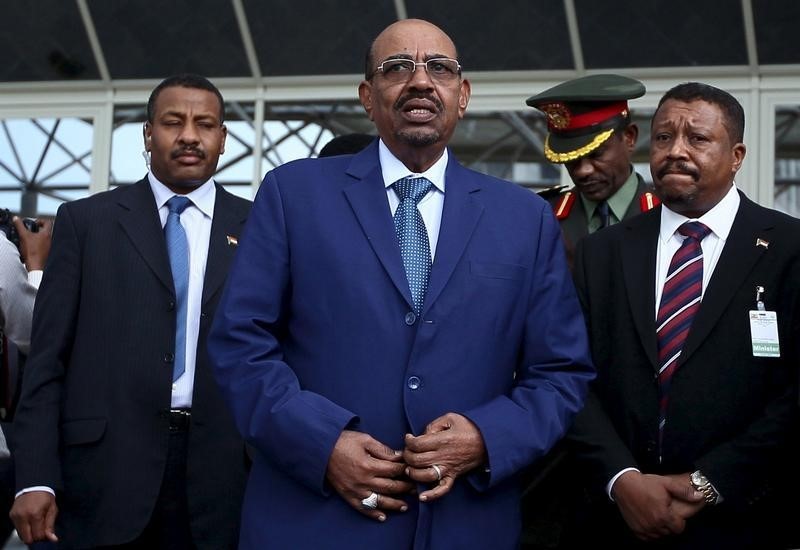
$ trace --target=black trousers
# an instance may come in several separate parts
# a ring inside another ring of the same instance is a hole
[[[186,471],[189,422],[187,418],[175,417],[170,424],[170,435],[167,462],[157,502],[153,514],[141,535],[129,543],[107,547],[108,550],[191,550],[195,549],[190,530],[186,486]]]

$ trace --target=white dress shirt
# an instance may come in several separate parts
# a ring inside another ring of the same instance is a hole
[[[654,318],[656,318],[670,263],[674,254],[680,247],[685,237],[676,231],[682,224],[689,221],[699,221],[712,230],[701,242],[703,254],[703,278],[701,296],[703,295],[712,276],[728,237],[740,204],[740,197],[734,182],[726,195],[711,209],[699,218],[689,218],[677,213],[662,205],[659,236],[657,246],[655,288]],[[612,477],[606,487],[606,491],[610,499],[613,485],[620,476],[629,471],[640,471],[635,468],[625,468]]]
[[[180,220],[188,239],[190,272],[188,289],[186,346],[185,357],[185,371],[172,385],[171,407],[176,408],[191,408],[202,300],[202,296],[216,193],[217,192],[212,179],[185,195],[193,202],[181,213]],[[151,171],[148,177],[156,202],[162,226],[164,226],[169,212],[166,202],[176,194],[158,181]]]
[[[390,185],[405,177],[424,177],[433,183],[431,189],[418,203],[418,209],[425,225],[429,240],[432,262],[435,257],[435,254],[441,222],[445,188],[445,172],[448,160],[448,152],[446,148],[442,155],[429,169],[422,173],[411,172],[403,163],[392,154],[382,140],[379,140],[379,157],[383,178],[392,215],[396,212],[400,202],[398,195]]]

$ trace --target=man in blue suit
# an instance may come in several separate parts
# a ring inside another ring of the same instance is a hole
[[[515,549],[519,536],[519,488],[515,474],[547,452],[569,426],[593,377],[584,324],[566,265],[558,225],[547,202],[518,186],[464,169],[445,148],[470,98],[470,83],[462,77],[454,44],[440,29],[422,20],[403,20],[388,27],[372,42],[358,96],[381,137],[357,155],[292,162],[268,173],[260,189],[208,342],[217,377],[240,430],[256,452],[244,503],[241,548]]]

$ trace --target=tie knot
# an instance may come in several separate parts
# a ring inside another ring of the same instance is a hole
[[[166,204],[170,213],[174,213],[180,215],[191,203],[191,199],[184,196],[180,196],[176,195],[169,199]]]
[[[393,186],[401,202],[411,198],[416,205],[427,193],[430,189],[432,184],[429,180],[423,177],[406,177],[395,182]]]
[[[707,226],[700,222],[687,222],[683,224],[678,228],[678,232],[682,235],[688,238],[692,238],[698,241],[702,241],[705,237],[709,235],[711,231]]]

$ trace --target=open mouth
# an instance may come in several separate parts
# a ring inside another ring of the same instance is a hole
[[[433,101],[426,99],[409,99],[403,103],[400,110],[404,118],[410,122],[419,123],[425,123],[431,121],[437,116],[438,112],[437,106]]]

